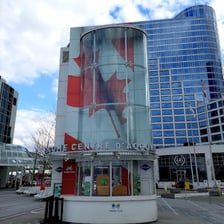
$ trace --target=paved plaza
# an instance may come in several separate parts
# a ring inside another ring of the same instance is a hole
[[[163,190],[158,190],[158,221],[154,224],[202,224],[224,224],[224,218],[223,214],[224,208],[224,196],[212,197],[207,194],[209,193],[197,193],[183,192],[179,194],[175,199],[163,198],[161,197],[161,193],[163,193]],[[45,202],[36,200],[31,196],[18,195],[14,191],[0,190],[0,224],[40,224],[44,218]]]

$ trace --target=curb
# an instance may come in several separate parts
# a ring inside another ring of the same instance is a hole
[[[169,198],[173,199],[178,198],[187,198],[191,197],[204,196],[220,196],[221,198],[222,194],[218,194],[216,193],[213,194],[212,192],[193,192],[195,193],[191,192],[193,193],[189,192],[184,193],[186,192],[182,193],[163,193],[159,196],[162,198]]]

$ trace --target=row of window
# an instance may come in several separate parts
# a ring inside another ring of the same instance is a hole
[[[153,130],[154,130],[162,129],[163,126],[163,129],[171,129],[179,127],[182,129],[189,128],[198,128],[197,122],[196,124],[195,122],[194,124],[193,119],[186,119],[186,123],[187,121],[189,122],[180,127],[179,125],[175,126],[176,122],[177,124],[185,122],[185,119],[178,118],[177,121],[175,118],[175,123],[170,123],[172,122],[172,118],[168,117],[168,119],[164,119],[160,117],[153,117],[152,120],[152,126]],[[163,123],[161,123],[161,120],[163,120]],[[202,126],[200,127],[205,127],[206,125]],[[177,123],[178,122],[180,123]]]
[[[148,34],[148,35],[154,39],[157,38],[157,39],[161,39],[166,38],[165,34],[169,33],[171,35],[167,38],[176,38],[175,33],[177,34],[177,38],[179,38],[185,36],[192,36],[192,33],[199,32],[208,32],[205,34],[209,35],[208,31],[213,32],[214,32],[214,24],[212,24],[207,21],[204,22],[206,23],[199,25],[192,25],[191,23],[195,21],[191,20],[187,25],[186,23],[184,27],[183,24],[183,23],[178,26],[172,26],[173,24],[171,23],[169,24],[170,28],[170,30],[165,29],[167,28],[163,28],[157,27],[159,28],[153,27],[150,29],[146,27],[146,28],[144,27]],[[166,26],[168,24],[162,24]]]
[[[153,136],[153,144],[156,145],[182,145],[187,141],[193,142],[196,143],[204,142],[208,142],[207,129],[205,129],[201,131],[203,132],[204,131],[205,132],[203,136],[201,133],[199,137],[198,132],[197,130],[194,130],[194,134],[192,136],[191,131],[188,131],[188,135],[183,131],[178,131],[177,134],[174,135],[171,131],[164,132],[163,136],[161,133],[162,132],[157,132],[156,136],[154,131]],[[223,142],[224,140],[224,136],[223,131],[219,132],[214,133],[216,134],[211,134],[211,141],[214,143]]]
[[[163,131],[158,131],[160,130],[154,131],[153,130],[152,136],[155,137],[162,137],[160,136],[169,137],[176,137],[180,136],[184,137],[189,136],[199,137],[199,133],[197,129],[192,129],[189,126],[187,130],[180,129],[176,130],[172,129],[165,131],[167,129],[163,129]],[[214,137],[215,140],[221,140],[223,135],[223,125],[221,132],[219,127],[216,127],[212,128],[211,136]],[[203,137],[207,137],[207,127],[204,127],[206,128],[200,130],[200,136]],[[221,137],[216,137],[216,136],[220,136]]]
[[[166,91],[172,91],[172,92],[176,90],[181,90],[182,88],[175,89],[175,87],[173,88],[170,87],[173,86],[173,82],[171,80],[170,82],[170,77],[164,77],[156,78],[152,77],[149,82],[150,84],[149,83],[150,87],[152,85],[158,84],[156,85],[163,85],[163,88],[166,88]],[[184,81],[184,85],[183,88],[184,90],[188,90],[190,86],[192,90],[192,88],[193,86],[198,87],[198,90],[201,91],[201,85],[199,80],[192,79],[189,77],[187,81]],[[211,84],[209,84],[209,88],[210,92],[214,92],[216,91],[220,92],[221,87],[222,87],[220,83],[220,88],[217,84],[219,81],[219,79],[213,79],[214,82]],[[159,89],[160,93],[161,93],[165,90],[163,89]],[[172,93],[170,92],[168,92],[168,95]],[[182,76],[183,79],[186,76]],[[177,93],[181,93],[183,92],[179,92]],[[208,80],[209,82],[211,81],[209,80]],[[185,93],[187,92],[185,91],[184,91]],[[194,91],[189,92],[192,93],[192,92]],[[193,82],[195,83],[192,83]]]
[[[219,68],[220,66],[220,61],[215,61],[215,55],[213,55],[213,57],[210,55],[202,54],[200,55],[193,55],[195,56],[189,55],[182,56],[176,55],[175,57],[175,55],[164,57],[159,59],[160,64],[164,64],[171,63],[176,65],[175,67],[179,65],[179,67],[189,67],[200,66],[204,66],[209,67],[206,65],[207,61],[214,60],[213,63],[212,67],[217,68],[215,67]],[[149,68],[150,72],[152,70],[158,70],[159,64],[151,64],[150,62]],[[198,61],[195,61],[196,60]]]
[[[215,49],[217,45],[217,44],[214,38],[212,38],[210,39],[212,40],[204,42],[206,41],[200,42],[199,41],[195,42],[192,41],[192,38],[188,39],[184,38],[179,38],[181,39],[177,39],[173,40],[174,39],[158,40],[158,39],[155,41],[150,40],[149,43],[149,47],[153,47],[150,49],[158,48],[158,46],[161,46],[161,50],[168,49],[166,50],[170,50],[170,47],[172,47],[172,50],[192,49],[203,48],[210,48]]]
[[[191,101],[195,100],[195,96],[193,95],[183,95],[185,96],[179,95],[170,95],[172,96],[166,95],[168,96],[161,96],[161,99],[160,99],[157,97],[150,97],[150,99],[151,103],[156,102],[164,101],[165,102],[170,102],[170,103],[174,101],[178,101],[187,100]],[[160,87],[157,85],[150,85],[150,89],[153,86],[155,89],[155,86]],[[168,112],[167,112],[168,114],[170,113]]]
[[[156,116],[161,115],[172,115],[173,113],[176,114],[176,115],[182,113],[180,112],[185,112],[185,115],[194,115],[190,109],[190,105],[193,105],[189,103],[186,104],[185,108],[183,108],[183,103],[181,102],[166,102],[168,103],[156,104],[152,104],[151,109],[151,114]],[[163,110],[166,112],[161,111],[161,109],[170,109],[168,110]],[[181,111],[178,112],[178,108],[181,108]],[[172,112],[171,109],[175,109],[175,112]],[[154,110],[157,109],[158,107],[158,110]],[[187,116],[186,119],[188,120]],[[174,106],[171,105],[173,104]]]
[[[171,50],[173,49],[167,50],[165,50],[164,47],[160,47],[160,49],[158,46],[153,48],[153,46],[149,46],[148,52],[149,50],[150,57],[154,58],[159,57],[170,57],[175,55],[179,56],[180,55],[195,55],[196,60],[197,59],[200,59],[200,56],[204,54],[208,54],[211,55],[211,53],[212,53],[210,48],[206,48],[200,49],[199,48],[195,49],[178,49],[177,51]],[[219,54],[219,50],[218,52],[217,49],[213,49],[214,53],[212,54],[215,55]]]
[[[196,115],[194,114],[190,114],[192,113],[190,110],[186,112],[188,112],[188,116],[177,116],[174,114],[172,114],[176,116],[164,116],[165,115],[164,113],[162,116],[161,111],[152,110],[152,115],[155,115],[155,112],[157,116],[153,116],[152,119],[153,125],[157,125],[153,128],[159,128],[159,125],[162,126],[161,121],[167,124],[167,122],[182,122],[186,120],[187,121],[191,121],[191,123],[196,119]],[[221,116],[220,118],[219,114],[217,117],[210,117],[208,121],[209,123],[210,128],[216,127],[218,125],[221,127],[224,122],[224,116]],[[205,113],[203,114],[201,114],[197,115],[197,119],[199,119],[199,126],[201,127],[205,127],[206,125],[206,121],[207,117]],[[168,110],[170,114],[171,115],[172,110]],[[157,121],[159,123],[157,124],[156,123]],[[181,114],[180,111],[179,113]],[[158,116],[159,115],[161,116]]]
[[[195,137],[199,137],[198,134],[198,130],[192,130],[188,129],[190,130],[177,130],[173,131],[175,130],[165,131],[154,131],[152,136],[156,138],[157,137],[161,137],[163,136],[164,138],[169,137],[175,137],[173,136],[179,137],[183,137],[185,140],[187,136],[190,137],[192,137],[192,135]]]
[[[141,22],[141,28],[142,28],[147,31],[148,35],[152,35],[155,33],[160,33],[162,36],[162,34],[171,33],[175,31],[177,33],[189,31],[194,30],[194,31],[201,30],[214,30],[214,20],[203,19],[203,18],[199,20],[201,21],[195,20],[197,19],[188,20],[188,23],[186,23],[186,20],[175,20],[172,24],[172,21],[161,21],[155,22],[157,21],[151,21],[151,23],[146,24],[142,24]],[[157,36],[157,38],[161,38],[161,36]],[[183,24],[184,22],[184,26]]]
[[[187,23],[186,20],[176,20],[172,22],[170,20],[168,21],[160,21],[157,23],[154,22],[156,21],[151,21],[151,24],[144,24],[141,27],[148,32],[148,35],[159,34],[159,33],[162,35],[168,33],[184,33],[186,32],[191,33],[193,32],[202,30],[205,31],[207,30],[212,31],[216,30],[216,26],[214,26],[214,24],[215,20],[199,19],[201,20],[196,19],[192,19],[192,20],[189,19]],[[157,36],[157,38],[161,38],[161,36]]]
[[[6,165],[18,165],[22,166],[27,165],[32,165],[32,160],[28,159],[30,160],[18,159],[2,158],[0,158],[0,163]]]
[[[200,130],[200,137],[198,131],[199,130],[187,130],[189,131],[181,130],[183,131],[179,130],[175,131],[175,135],[173,130],[160,132],[158,131],[154,131],[152,137],[153,135],[153,144],[158,145],[162,144],[164,145],[168,144],[177,145],[175,144],[181,145],[189,139],[188,141],[195,142],[195,143],[204,142],[208,142],[207,128]],[[212,142],[222,142],[224,141],[224,137],[223,130],[221,132],[215,129],[214,132],[216,133],[211,133],[211,138]]]
[[[208,73],[209,71],[208,72],[209,67],[207,65],[207,61],[198,60],[196,61],[191,61],[173,62],[169,59],[167,58],[165,63],[160,63],[159,67],[162,69],[170,70],[171,67],[172,69],[172,71],[176,69],[182,69],[182,73],[178,74],[182,76],[185,74],[192,74],[191,72],[196,72]],[[212,74],[219,74],[221,70],[220,64],[219,60],[216,64],[214,60],[213,66],[209,69],[211,69],[213,70],[209,72]],[[150,65],[149,68],[149,70],[159,70],[158,67],[158,65]],[[189,69],[192,71],[189,71],[185,69]],[[170,71],[170,74],[174,74],[176,73],[171,73]],[[199,70],[200,68],[201,70],[201,71]]]
[[[170,146],[170,145],[172,146],[179,145],[183,146],[184,144],[185,143],[189,141],[189,142],[193,142],[197,144],[200,142],[201,142],[199,138],[200,137],[194,136],[193,140],[190,135],[188,138],[187,136],[183,137],[174,137],[176,138],[172,137],[168,138],[169,137],[164,137],[160,136],[162,137],[156,137],[158,138],[154,137],[153,139],[153,143],[156,147],[163,146]]]

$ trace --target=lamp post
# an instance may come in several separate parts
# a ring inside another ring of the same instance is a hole
[[[206,121],[207,133],[209,149],[211,169],[212,178],[214,186],[217,187],[217,185],[215,175],[213,160],[212,154],[211,143],[211,135],[209,125],[208,113],[207,104],[206,102],[207,96],[205,84],[203,80],[201,80],[201,85],[203,97],[203,101],[205,110],[205,117]]]
[[[208,140],[209,152],[210,160],[211,170],[212,178],[214,186],[214,187],[218,187],[217,186],[215,175],[215,172],[214,167],[212,154],[211,141],[211,135],[209,125],[208,114],[207,105],[205,101],[205,98],[204,100],[205,113],[206,119],[207,132]]]
[[[199,189],[199,179],[198,170],[197,161],[196,152],[194,139],[193,132],[192,120],[192,116],[190,116],[191,126],[191,133],[193,146],[194,158],[195,165],[196,175],[197,186]],[[193,117],[194,115],[194,119],[196,117],[195,114],[195,112],[191,106],[190,104],[190,112],[191,110]]]
[[[194,175],[192,163],[192,159],[191,152],[189,152],[190,162],[191,171],[192,179],[193,187],[194,185]],[[189,140],[188,142],[188,147],[189,145]]]

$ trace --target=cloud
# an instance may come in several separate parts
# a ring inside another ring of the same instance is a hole
[[[46,97],[45,94],[41,93],[39,93],[38,92],[37,97],[43,99]]]
[[[18,110],[17,113],[15,129],[15,133],[13,141],[13,144],[16,144],[26,146],[28,149],[33,150],[33,147],[34,143],[32,139],[32,137],[37,131],[40,127],[41,122],[49,123],[49,119],[51,119],[54,114],[52,112],[48,112],[39,110]],[[54,130],[52,130],[52,137],[54,134]]]
[[[58,91],[58,79],[54,79],[52,83],[51,90],[52,88],[52,92],[57,93]]]
[[[12,143],[17,144],[19,144],[27,146],[31,146],[32,144],[31,136],[32,136],[37,128],[38,128],[38,124],[40,120],[43,120],[44,116],[46,113],[47,112],[40,111],[20,110],[18,110],[17,113],[15,131],[14,142]]]

